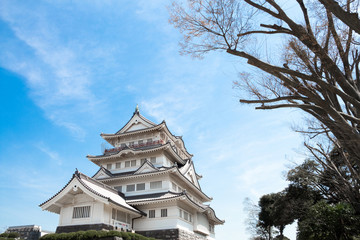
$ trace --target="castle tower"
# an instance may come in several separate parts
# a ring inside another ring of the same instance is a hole
[[[104,229],[133,230],[143,235],[161,239],[169,236],[173,239],[215,239],[214,226],[225,222],[217,217],[214,211],[207,203],[213,200],[201,190],[199,180],[201,176],[196,173],[191,154],[186,149],[182,138],[171,133],[164,121],[159,124],[155,124],[141,115],[137,106],[132,117],[120,130],[113,134],[101,134],[102,138],[110,144],[111,148],[104,149],[103,154],[95,156],[91,155],[86,156],[89,160],[99,166],[99,169],[92,178],[77,172],[65,187],[57,194],[41,205],[42,209],[61,214],[57,232],[67,232],[76,229],[80,230],[91,229]]]

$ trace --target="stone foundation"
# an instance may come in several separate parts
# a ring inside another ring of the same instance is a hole
[[[112,230],[114,229],[113,226],[105,224],[88,224],[86,225],[80,225],[62,226],[58,226],[56,230],[56,233],[65,233],[81,231],[94,230]]]
[[[206,240],[207,238],[203,235],[182,230],[180,230],[179,233],[179,240]]]
[[[194,233],[185,231],[180,229],[167,229],[163,230],[143,231],[137,231],[135,232],[144,236],[149,237],[150,237],[161,240],[206,240],[206,237],[199,234]]]

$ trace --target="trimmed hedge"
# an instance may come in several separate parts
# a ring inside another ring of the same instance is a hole
[[[157,239],[145,237],[139,234],[127,232],[111,231],[100,231],[90,230],[88,231],[82,231],[67,233],[57,233],[44,235],[44,236],[39,239],[42,240],[90,240],[99,239],[107,237],[115,237],[113,236],[121,237],[125,240],[155,240]]]
[[[16,232],[11,232],[9,233],[4,233],[0,234],[0,240],[12,240],[16,238],[20,237],[20,234]]]
[[[0,237],[11,238],[16,238],[20,237],[20,234],[16,232],[10,232],[8,233],[4,233],[0,234]]]

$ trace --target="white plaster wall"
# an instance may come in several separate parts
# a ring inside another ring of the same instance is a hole
[[[200,231],[204,233],[209,235],[210,233],[208,227],[209,229],[209,223],[207,218],[204,214],[200,213],[198,213],[196,214],[195,225],[195,230]]]
[[[109,162],[101,164],[106,168],[107,166],[107,164],[112,164],[112,168],[111,169],[107,169],[113,173],[120,173],[132,171],[136,171],[141,165],[141,159],[146,158],[150,161],[150,157],[156,157],[157,164],[153,164],[158,167],[165,166],[166,162],[166,159],[164,155],[162,154],[148,154],[150,155],[142,156],[137,156],[131,157],[113,162]],[[136,160],[136,166],[130,167],[125,167],[125,161],[130,161],[132,160]],[[121,166],[120,168],[116,168],[116,162],[121,162]]]
[[[79,194],[75,196],[73,205],[67,205],[62,207],[60,213],[60,217],[59,226],[72,225],[86,224],[103,223],[104,221],[104,203],[96,201],[94,201],[94,199],[83,194]],[[83,206],[90,206],[90,217],[88,218],[82,218],[74,219],[72,218],[73,212],[73,208],[76,207],[80,207]]]
[[[179,221],[175,218],[169,218],[171,217],[163,218],[152,218],[150,219],[146,217],[141,218],[143,219],[136,219],[134,222],[134,230],[137,231],[157,230],[166,229],[177,228],[177,221]]]
[[[155,211],[155,218],[144,217],[140,219],[136,219],[134,222],[134,227],[135,231],[158,230],[164,229],[179,228],[189,231],[193,231],[193,224],[184,220],[179,218],[179,208],[176,206],[167,206],[155,208],[153,207],[148,208],[148,206],[142,206],[138,208],[148,214],[150,209]],[[168,217],[161,217],[161,209],[165,208],[167,209]]]
[[[104,205],[103,220],[104,223],[107,224],[111,224],[112,212],[112,207],[108,206],[109,205]]]
[[[133,179],[131,182],[129,181],[124,182],[121,184],[122,188],[122,193],[124,193],[126,197],[127,196],[133,196],[138,195],[149,194],[167,191],[171,189],[171,184],[168,179],[168,177],[164,178],[164,176],[156,176],[154,177],[147,178]],[[126,192],[126,185],[137,184],[139,183],[145,183],[145,189],[146,190]],[[155,182],[158,181],[162,181],[162,187],[157,189],[150,189],[150,182]]]

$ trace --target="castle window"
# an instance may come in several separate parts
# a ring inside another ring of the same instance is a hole
[[[129,146],[132,147],[134,147],[134,142],[129,142]]]
[[[156,164],[156,157],[152,157],[151,156],[150,161],[152,164]]]
[[[167,217],[167,209],[161,209],[161,217]]]
[[[136,166],[136,160],[131,160],[131,164],[132,168],[134,166]]]
[[[139,148],[141,144],[142,146],[143,144],[143,140],[139,140],[138,142]]]
[[[119,168],[121,168],[121,162],[117,162],[116,165],[117,170]]]
[[[140,183],[136,185],[136,191],[146,190],[145,189],[145,183]]]
[[[130,161],[125,161],[125,167],[130,167]]]
[[[189,214],[188,213],[184,211],[184,219],[188,221],[189,219]]]
[[[150,189],[157,189],[162,188],[162,181],[157,181],[153,182],[150,182]]]
[[[155,210],[149,210],[149,218],[155,218]]]
[[[150,139],[147,139],[147,144],[151,144],[152,142],[152,138],[148,138]]]
[[[115,186],[114,188],[120,192],[122,192],[122,186]]]
[[[112,164],[107,164],[107,167],[105,167],[109,170],[112,168]]]
[[[126,191],[129,192],[135,191],[135,184],[130,184],[132,185],[127,185],[126,187]]]
[[[123,222],[127,222],[126,215],[127,214],[123,212],[115,209],[112,209],[112,219]]]
[[[125,148],[126,146],[125,142],[124,144],[123,142],[121,145],[121,148]]]
[[[145,163],[147,159],[146,158],[142,158],[144,159],[141,159],[141,165]]]
[[[189,213],[184,210],[180,209],[179,210],[179,217],[187,221],[192,222],[193,220],[192,218],[192,214]]]
[[[90,206],[84,206],[80,207],[74,207],[73,211],[73,215],[72,218],[86,218],[90,217]]]

